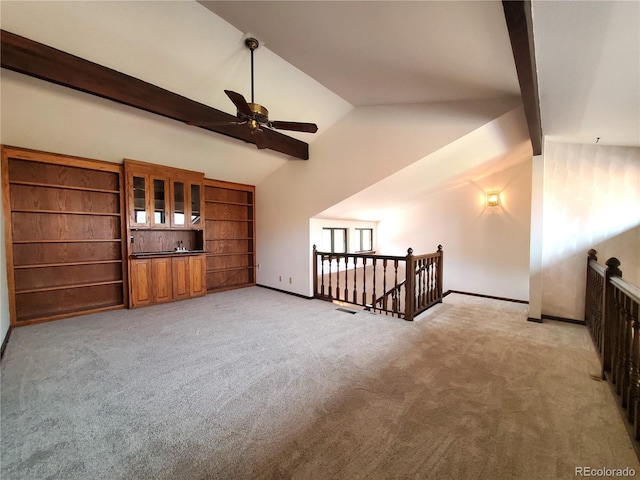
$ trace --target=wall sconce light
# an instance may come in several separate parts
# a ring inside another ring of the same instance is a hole
[[[499,204],[500,196],[500,192],[496,191],[488,191],[490,192],[486,192],[486,203],[488,207],[492,207],[500,205]]]

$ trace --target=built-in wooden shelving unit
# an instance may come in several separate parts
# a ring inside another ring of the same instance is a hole
[[[255,285],[255,186],[205,179],[205,213],[206,229],[205,248],[207,252],[207,288],[209,292]]]
[[[122,167],[116,164],[9,147],[2,147],[3,206],[4,210],[9,294],[12,324],[26,324],[73,315],[122,307],[126,301],[123,287],[126,277],[123,266],[122,177]]]

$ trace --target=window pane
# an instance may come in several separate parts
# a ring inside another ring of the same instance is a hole
[[[346,229],[333,229],[334,237],[334,253],[346,253]]]
[[[362,250],[369,251],[367,250],[372,250],[372,229],[365,229],[361,230],[361,246]]]
[[[184,202],[185,198],[184,191],[184,184],[181,182],[174,182],[174,224],[179,225],[185,225],[185,206]]]
[[[135,223],[146,223],[146,186],[144,177],[133,176],[133,193],[134,213]]]
[[[191,184],[191,224],[200,224],[200,185]]]
[[[166,222],[165,211],[166,213],[165,204],[165,181],[160,179],[153,179],[154,187],[154,224],[165,224]]]
[[[332,241],[331,243],[332,234],[332,230],[330,229],[325,228],[323,230],[322,247],[321,251],[328,252],[330,252],[332,247]]]

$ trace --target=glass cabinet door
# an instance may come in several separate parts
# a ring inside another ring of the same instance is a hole
[[[153,178],[153,217],[152,221],[154,225],[161,226],[167,224],[167,194],[166,196],[167,188],[167,182],[163,179]]]
[[[190,225],[199,225],[201,222],[201,214],[200,189],[200,185],[196,184],[190,184],[190,201],[191,205],[190,218]]]
[[[133,223],[138,224],[148,224],[148,221],[146,205],[146,201],[147,179],[143,176],[134,176],[132,177],[133,199]]]
[[[173,185],[174,202],[173,209],[173,224],[181,226],[185,224],[186,220],[185,215],[185,190],[183,182],[174,182]]]

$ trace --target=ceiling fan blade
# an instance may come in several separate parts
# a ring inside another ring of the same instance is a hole
[[[304,132],[311,133],[316,133],[318,129],[317,125],[312,123],[289,122],[283,121],[273,121],[269,123],[273,128],[285,130]]]
[[[222,126],[239,125],[246,125],[247,121],[239,122],[228,122],[230,121],[222,122],[205,122],[207,121],[199,122],[193,122],[189,121],[191,122],[187,122],[186,121],[187,125],[207,128],[208,127]]]
[[[229,90],[225,90],[226,94],[234,104],[239,112],[249,117],[253,117],[253,113],[251,109],[245,99],[241,94]]]
[[[262,130],[258,129],[259,130],[254,130],[251,132],[254,139],[255,143],[259,150],[260,149],[266,149],[267,147],[267,139],[266,139]]]

